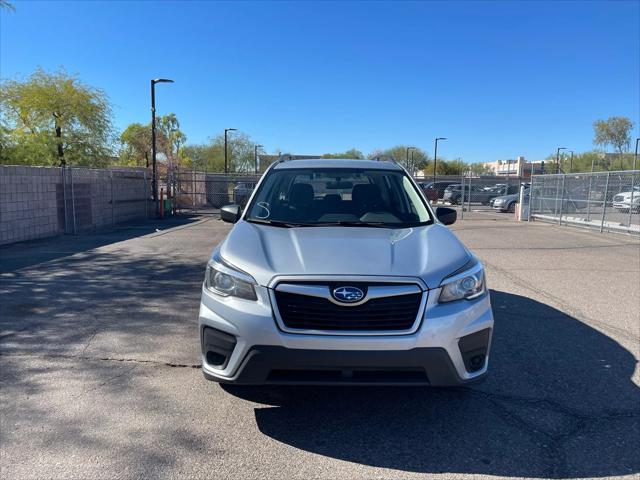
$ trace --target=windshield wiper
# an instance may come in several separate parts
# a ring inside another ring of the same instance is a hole
[[[314,226],[314,224],[287,222],[275,220],[257,219],[247,219],[247,222],[267,225],[284,228],[305,227]]]

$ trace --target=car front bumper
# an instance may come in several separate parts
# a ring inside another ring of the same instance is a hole
[[[268,288],[259,286],[256,290],[258,301],[247,301],[230,297],[221,297],[211,293],[203,288],[199,317],[199,328],[202,350],[202,369],[206,378],[214,381],[247,384],[426,384],[434,386],[448,386],[464,384],[482,379],[487,373],[493,318],[488,293],[477,299],[438,304],[439,288],[423,293],[427,296],[426,305],[418,328],[414,333],[403,335],[323,335],[287,333],[280,330],[274,317]]]
[[[638,210],[640,207],[640,203],[634,201],[632,206],[630,201],[622,201],[618,202],[613,202],[613,206],[615,209],[624,210],[628,210],[631,208],[634,210]]]

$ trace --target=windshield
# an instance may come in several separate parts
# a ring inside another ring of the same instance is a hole
[[[278,226],[318,226],[327,225],[368,226],[398,228],[428,224],[432,219],[428,209],[410,178],[402,171],[367,169],[306,168],[302,169],[291,169],[271,170],[261,185],[248,209],[246,220]]]

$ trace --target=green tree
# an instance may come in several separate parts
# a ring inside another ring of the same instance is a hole
[[[156,140],[159,152],[163,153],[166,159],[168,168],[172,170],[174,166],[180,166],[180,150],[186,141],[186,135],[180,129],[180,124],[175,113],[170,114],[156,118],[156,130],[157,136]]]
[[[132,123],[124,130],[120,136],[120,141],[122,146],[119,157],[121,164],[133,166],[139,166],[150,167],[152,151],[151,140],[151,129],[150,125],[143,125],[139,123]]]
[[[436,167],[436,171],[437,175],[461,175],[470,168],[468,165],[460,159],[451,160],[447,160],[444,158],[438,158]]]
[[[156,138],[157,158],[166,161],[168,168],[179,167],[184,163],[183,147],[186,141],[186,136],[180,129],[179,121],[174,113],[156,118]],[[152,159],[152,136],[150,124],[145,125],[135,123],[128,126],[120,136],[121,149],[119,162],[124,165],[139,166],[149,166]]]
[[[0,118],[6,137],[3,141],[6,145],[2,150],[2,163],[53,165],[57,163],[102,166],[111,161],[112,141],[111,111],[107,96],[102,90],[89,86],[62,70],[51,74],[39,68],[26,81],[6,80],[0,86]]]
[[[182,149],[182,155],[185,161],[184,163],[185,167],[200,170],[212,172],[224,172],[224,134],[218,136],[211,138],[207,144],[189,145],[185,145]],[[234,132],[234,134],[228,136],[228,145],[227,145],[229,168],[229,172],[236,173],[252,173],[255,168],[254,148],[256,144],[248,135],[242,132]]]
[[[490,168],[483,163],[481,162],[475,162],[477,163],[473,163],[466,165],[466,170],[478,175],[492,174],[493,172]]]
[[[623,154],[629,150],[631,139],[631,131],[633,128],[634,124],[628,117],[611,117],[606,120],[596,120],[593,125],[594,129],[594,144],[598,146],[612,146],[618,154],[621,163],[620,167],[624,170],[623,159]]]
[[[430,162],[428,154],[421,149],[416,147],[414,147],[407,152],[407,148],[411,146],[403,145],[397,145],[393,147],[385,150],[375,150],[369,154],[368,158],[375,158],[381,156],[390,156],[392,157],[406,168],[410,173],[415,174],[418,170],[423,170],[429,166]]]
[[[223,144],[211,142],[207,144],[185,145],[182,149],[182,155],[184,159],[184,167],[186,168],[212,172],[222,172],[224,169],[224,159]]]
[[[362,152],[354,148],[346,151],[342,153],[325,153],[320,157],[330,159],[333,158],[338,158],[357,159],[361,159],[365,158]]]
[[[580,173],[591,172],[592,166],[594,172],[608,171],[614,169],[631,169],[633,165],[633,154],[629,153],[617,154],[605,154],[603,151],[594,150],[585,152],[576,152],[572,162],[569,154],[560,153],[560,163],[562,171],[568,173]],[[545,168],[545,173],[555,173],[555,169],[556,153],[551,153],[546,157]],[[613,164],[620,162],[617,167]]]

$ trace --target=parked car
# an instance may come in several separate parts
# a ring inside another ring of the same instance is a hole
[[[254,183],[240,182],[233,188],[234,199],[234,203],[244,206],[248,201],[255,187]]]
[[[640,185],[633,187],[633,190],[616,194],[613,198],[613,207],[617,210],[623,212],[629,212],[630,209],[632,213],[633,212],[640,212]]]
[[[448,186],[459,183],[456,181],[437,181],[435,182],[431,182],[427,183],[427,188],[431,189],[435,189],[437,192],[437,199],[443,199],[445,191]]]
[[[500,196],[492,199],[492,205],[493,209],[498,210],[502,212],[514,212],[516,206],[519,202],[519,192],[513,194]],[[525,191],[525,198],[528,199],[529,197],[529,191],[527,188]]]
[[[206,270],[199,312],[199,328],[203,374],[208,380],[246,384],[290,384],[295,382],[325,384],[398,384],[445,386],[465,384],[483,378],[487,372],[493,317],[482,264],[446,226],[456,221],[456,210],[444,207],[433,209],[419,192],[417,184],[403,168],[394,161],[327,159],[277,161],[267,169],[246,209],[234,204],[221,208],[221,219],[235,224],[225,240],[214,249]]]
[[[465,184],[464,202],[479,203],[483,205],[489,205],[491,200],[496,197],[509,193],[513,193],[518,190],[518,186],[514,185],[510,186],[506,186],[493,187],[489,189],[485,189],[486,187],[471,184],[471,186]],[[461,184],[450,185],[445,191],[444,201],[448,201],[453,204],[461,204],[463,197]]]
[[[495,201],[499,198],[509,195],[514,195],[519,196],[519,192],[520,186],[516,185],[512,185],[506,186],[507,185],[497,188],[499,195],[489,200],[489,206],[493,208],[495,205]],[[530,184],[525,183],[521,183],[520,185],[525,185],[527,192]]]
[[[432,186],[434,184],[432,183],[419,182],[418,185],[421,189],[425,195],[428,200],[432,202],[437,202],[438,198],[438,190]]]

